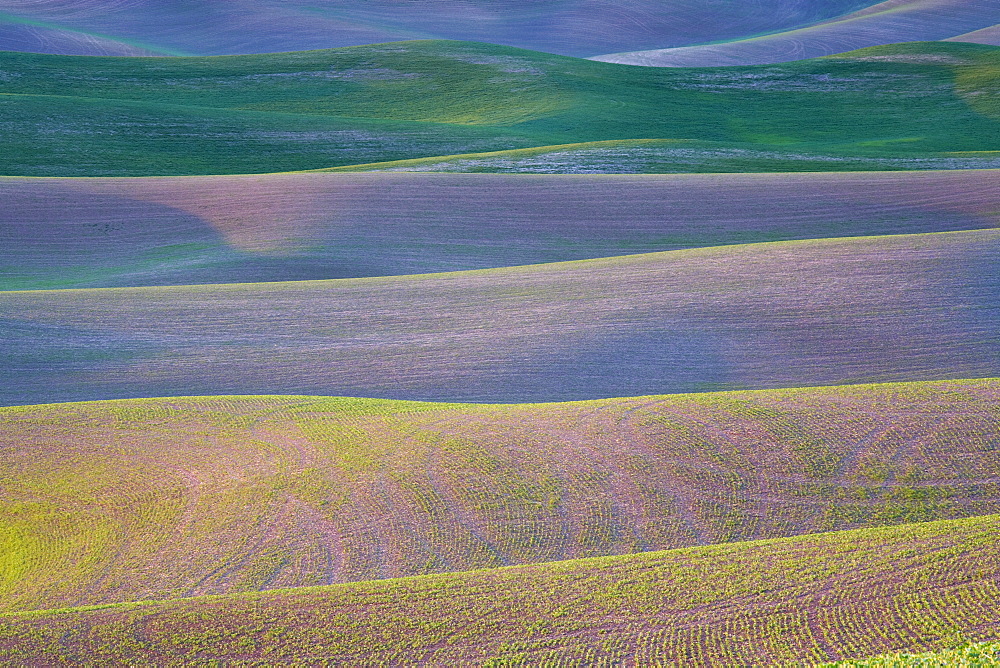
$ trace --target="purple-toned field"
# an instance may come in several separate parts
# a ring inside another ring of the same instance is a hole
[[[563,0],[545,2],[507,1],[502,6],[483,0],[436,0],[415,11],[408,4],[383,0],[368,0],[363,3],[329,0],[319,2],[252,0],[235,4],[140,0],[110,3],[91,0],[7,1],[0,13],[0,50],[92,55],[205,55],[306,50],[414,39],[449,39],[482,41],[575,56],[596,56],[602,60],[640,64],[695,66],[776,62],[812,57],[894,42],[952,39],[996,44],[990,28],[1000,21],[1000,10],[990,0],[794,0],[772,3],[714,0],[632,0],[628,2]]]
[[[874,0],[783,0],[779,3],[763,3],[753,0],[504,0],[430,0],[416,4],[397,0],[242,0],[238,2],[185,2],[178,0],[6,0],[0,12],[0,49],[90,55],[116,55],[257,53],[314,49],[412,39],[437,38],[485,41],[582,57],[610,51],[656,48],[739,38],[798,27],[831,18],[874,4]]]
[[[511,665],[607,666],[634,665],[733,666],[807,665],[838,658],[856,658],[903,650],[943,649],[971,641],[996,639],[1000,626],[1000,550],[996,541],[1000,518],[994,516],[627,556],[317,588],[0,616],[0,652],[20,664],[96,663],[178,665],[233,663],[240,665],[308,664],[367,665]]]
[[[246,282],[339,278],[477,269],[749,242],[885,234],[936,232],[1000,227],[1000,170],[979,171],[772,174],[610,175],[305,174],[131,179],[0,178],[0,290]]]
[[[636,65],[682,67],[706,67],[774,63],[832,55],[866,47],[903,42],[943,40],[990,27],[1000,22],[1000,5],[990,0],[887,0],[851,14],[790,31],[718,43],[618,53],[596,56],[594,60]],[[958,38],[954,41],[970,41],[991,44],[995,42]]]
[[[563,404],[511,405],[436,404],[319,397],[210,397],[45,405],[0,409],[0,476],[5,481],[0,526],[6,579],[0,582],[0,612],[337,583],[626,553],[1000,512],[1000,380],[983,380],[646,397]]]
[[[1000,46],[1000,24],[992,26],[958,36],[944,41],[959,41]]]
[[[0,293],[0,354],[7,362],[0,372],[0,404],[194,394],[312,394],[455,401],[549,401],[710,390],[999,376],[1000,372],[999,230],[783,242],[719,247],[510,268],[412,276],[296,282]]]

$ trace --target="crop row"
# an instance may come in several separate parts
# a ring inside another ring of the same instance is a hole
[[[969,643],[961,641],[961,635],[957,634],[958,647],[941,651],[916,653],[908,652],[896,652],[876,657],[861,659],[852,659],[825,664],[820,668],[903,668],[907,667],[944,668],[957,666],[963,668],[987,668],[1000,664],[1000,642]]]
[[[1000,629],[1000,574],[995,535],[1000,526],[998,515],[976,518],[624,556],[303,589],[0,616],[0,652],[12,661],[73,663],[151,661],[160,664],[231,662],[243,665],[330,661],[352,665],[407,663],[514,665],[763,665],[816,662],[904,651],[944,650],[969,641],[995,640]]]
[[[0,527],[8,577],[0,581],[0,608],[15,610],[317,585],[626,553],[1000,512],[1000,383],[994,379],[634,398],[561,404],[511,405],[443,404],[307,397],[237,397],[131,400],[0,409],[0,479],[5,480]]]

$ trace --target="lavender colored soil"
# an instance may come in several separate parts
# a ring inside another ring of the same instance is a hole
[[[538,266],[419,276],[255,284],[0,293],[5,332],[0,349],[7,363],[2,370],[0,403],[17,404],[109,398],[203,394],[313,394],[494,402],[549,401],[689,391],[1000,376],[1000,231],[982,231],[794,242],[700,249]]]
[[[542,176],[471,174],[304,174],[225,177],[117,179],[42,179],[0,178],[0,290],[247,282],[344,278],[489,268],[749,242],[980,229],[1000,226],[1000,170],[958,172]]]

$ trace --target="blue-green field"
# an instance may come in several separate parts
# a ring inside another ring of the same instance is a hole
[[[994,88],[1000,72],[1000,47],[956,42],[925,42],[877,47],[828,58],[773,65],[724,68],[647,68],[609,64],[480,43],[452,41],[415,41],[306,52],[203,58],[96,58],[0,52],[0,149],[3,175],[48,176],[123,176],[261,173],[318,169],[432,157],[450,172],[446,156],[581,143],[633,140],[671,140],[644,147],[628,144],[623,169],[644,172],[750,172],[976,168],[995,167],[1000,149],[1000,113]],[[573,171],[575,161],[585,169],[592,159],[570,156],[561,171]],[[477,171],[520,171],[484,161]],[[594,171],[619,172],[613,159]]]

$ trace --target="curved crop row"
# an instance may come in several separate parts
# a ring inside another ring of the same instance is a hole
[[[955,648],[932,652],[913,653],[909,652],[896,652],[876,657],[846,660],[828,664],[824,664],[822,668],[901,668],[910,667],[933,668],[945,668],[959,666],[963,668],[986,668],[1000,664],[1000,642],[984,642],[982,643],[965,643]]]
[[[5,576],[0,581],[0,608],[15,610],[324,584],[635,552],[1000,512],[1000,381],[987,380],[648,397],[562,404],[486,405],[421,403],[308,397],[236,397],[133,400],[0,409],[0,479],[5,480],[0,521]]]
[[[795,538],[326,587],[41,612],[0,616],[0,654],[17,662],[130,663],[138,660],[164,665],[222,662],[244,665],[333,662],[340,664],[529,665],[592,666],[668,664],[691,666],[800,664],[894,652],[946,649],[968,641],[995,640],[1000,632],[1000,555],[996,539],[1000,518],[996,516],[804,536]]]

